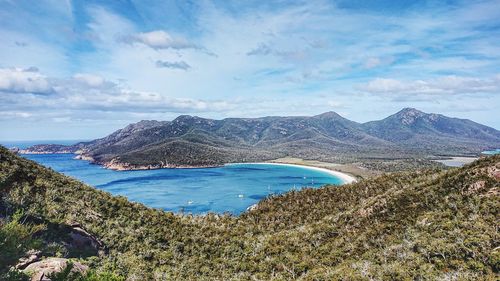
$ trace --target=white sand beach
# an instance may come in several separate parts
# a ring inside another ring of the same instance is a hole
[[[298,167],[306,169],[314,170],[324,172],[334,176],[341,179],[343,182],[343,184],[347,184],[352,183],[358,181],[353,176],[340,172],[324,168],[310,166],[304,165],[293,164],[279,163],[261,162],[257,162],[255,163],[235,163],[227,164],[225,165],[246,164],[259,164],[274,165],[285,166]]]

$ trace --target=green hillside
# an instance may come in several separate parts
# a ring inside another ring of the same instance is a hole
[[[487,157],[460,169],[396,173],[339,187],[327,186],[320,189],[307,189],[265,199],[255,209],[238,217],[212,214],[201,216],[178,215],[149,208],[103,192],[17,156],[0,146],[0,235],[11,230],[6,226],[15,213],[22,214],[19,223],[29,228],[26,234],[36,241],[21,242],[19,249],[38,248],[47,256],[61,256],[79,259],[95,270],[112,272],[132,280],[403,280],[496,280],[500,270],[499,230],[500,192],[500,156]],[[68,227],[77,223],[102,243],[97,252],[68,248],[65,242]],[[21,250],[2,260],[0,275],[15,263],[13,255],[22,256]],[[0,241],[0,250],[11,244],[12,236],[4,235]]]

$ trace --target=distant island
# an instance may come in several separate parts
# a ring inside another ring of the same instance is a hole
[[[127,126],[103,138],[67,146],[56,144],[40,144],[18,151],[22,154],[47,153],[74,153],[78,159],[87,160],[110,169],[127,170],[170,168],[208,167],[238,162],[262,162],[287,157],[338,163],[362,162],[366,165],[383,165],[379,169],[384,170],[387,161],[399,161],[406,169],[415,159],[428,164],[429,156],[476,156],[485,150],[498,148],[500,144],[500,131],[465,119],[452,118],[437,114],[430,114],[411,108],[405,108],[400,111],[384,119],[365,123],[359,123],[346,119],[334,112],[329,112],[309,117],[280,117],[208,119],[183,114],[172,121],[141,121]]]

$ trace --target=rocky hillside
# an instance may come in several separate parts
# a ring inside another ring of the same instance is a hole
[[[478,148],[483,149],[489,145],[500,145],[499,140],[500,132],[494,129],[471,121],[466,119],[450,118],[439,114],[429,114],[410,108],[405,108],[399,112],[382,120],[369,122],[362,124],[363,129],[368,133],[379,138],[389,141],[398,145],[409,149],[416,148],[440,154],[455,153],[460,154],[471,151],[471,148]]]
[[[4,249],[6,245],[19,245],[5,257],[5,251],[0,251],[1,266],[0,273],[4,274],[24,253],[18,249],[43,251],[41,256],[68,258],[94,270],[111,270],[112,274],[134,280],[402,280],[496,280],[500,270],[500,244],[498,215],[500,210],[500,155],[485,158],[459,169],[396,173],[339,187],[328,186],[318,189],[306,189],[268,198],[260,202],[255,209],[236,217],[224,215],[188,216],[172,214],[127,201],[125,197],[114,197],[20,157],[0,147],[0,236],[0,248]],[[100,243],[82,253],[71,249],[71,233],[76,226]],[[22,237],[32,236],[36,243],[11,242],[22,236],[10,235],[12,227],[6,227],[13,217],[20,224],[31,228]]]
[[[185,115],[181,116],[170,122],[144,121],[130,125],[104,138],[67,147],[56,145],[40,145],[29,148],[20,153],[63,152],[78,152],[85,158],[115,169],[151,168],[192,166],[210,166],[233,162],[263,161],[287,156],[315,160],[335,162],[352,162],[362,159],[395,159],[409,157],[422,157],[432,154],[437,155],[477,154],[486,149],[500,147],[500,131],[467,120],[451,118],[436,114],[429,114],[413,109],[407,108],[385,119],[361,124],[348,120],[333,112],[329,112],[311,117],[230,118],[221,120],[215,120]]]

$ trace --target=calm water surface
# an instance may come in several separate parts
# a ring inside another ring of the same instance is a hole
[[[25,157],[60,172],[115,195],[124,195],[132,201],[139,202],[151,207],[163,209],[169,211],[199,214],[211,212],[240,214],[249,207],[270,194],[282,193],[294,188],[299,189],[305,186],[319,187],[325,184],[341,184],[342,180],[327,173],[299,167],[280,166],[264,164],[238,164],[215,168],[179,169],[167,169],[136,171],[117,171],[109,170],[85,161],[73,159],[74,155],[68,154],[43,154],[41,155],[22,155]]]
[[[486,155],[493,155],[500,154],[500,148],[498,148],[493,150],[483,151],[482,153]]]

